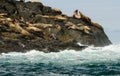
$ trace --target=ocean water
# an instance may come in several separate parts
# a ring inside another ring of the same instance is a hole
[[[111,45],[104,47],[95,47],[91,46],[87,48],[84,50],[80,51],[70,50],[66,50],[56,53],[46,53],[40,52],[36,50],[32,50],[28,52],[24,53],[19,53],[15,52],[5,53],[0,54],[0,76],[88,76],[93,75],[97,76],[100,75],[104,76],[109,75],[120,75],[120,44],[115,44],[117,45]]]

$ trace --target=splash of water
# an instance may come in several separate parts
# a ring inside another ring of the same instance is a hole
[[[70,50],[66,50],[56,53],[53,52],[49,53],[45,53],[38,51],[34,50],[28,51],[30,52],[22,53],[12,52],[5,54],[7,53],[2,53],[0,56],[0,63],[2,60],[2,63],[7,63],[5,62],[14,63],[40,63],[51,64],[49,63],[60,65],[76,65],[81,64],[96,63],[119,63],[120,61],[120,45],[109,45],[111,46],[101,47],[95,47],[91,46],[87,48],[84,50],[80,51]]]

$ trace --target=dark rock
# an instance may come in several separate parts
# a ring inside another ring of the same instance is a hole
[[[14,52],[12,51],[20,52],[24,52],[35,49],[36,50],[42,51],[47,53],[52,52],[57,52],[62,51],[66,49],[73,49],[77,51],[84,49],[90,45],[99,46],[106,46],[110,44],[111,44],[111,42],[108,38],[103,29],[102,26],[97,23],[92,22],[92,21],[89,17],[85,16],[81,13],[82,14],[82,18],[80,19],[76,19],[72,17],[68,17],[67,15],[62,14],[62,12],[58,9],[54,9],[50,7],[46,6],[39,2],[24,2],[16,1],[0,0],[0,52]],[[78,45],[78,43],[85,45],[85,46]]]

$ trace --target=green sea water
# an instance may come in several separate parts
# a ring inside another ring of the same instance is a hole
[[[88,48],[84,50],[80,51],[70,50],[66,50],[56,53],[46,53],[40,52],[36,50],[32,50],[28,52],[24,53],[10,52],[12,53],[4,53],[0,54],[0,76],[98,76],[115,75],[119,76],[120,74],[120,45],[118,44],[116,45],[112,45],[104,47],[95,47],[91,46]]]

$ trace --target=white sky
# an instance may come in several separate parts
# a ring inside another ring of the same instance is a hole
[[[41,2],[45,5],[55,8],[58,8],[62,10],[62,12],[70,16],[71,16],[74,10],[77,9],[82,12],[87,16],[89,16],[92,20],[92,21],[100,23],[104,28],[105,31],[107,35],[113,43],[120,43],[120,18],[119,20],[120,16],[120,0],[38,0]]]

